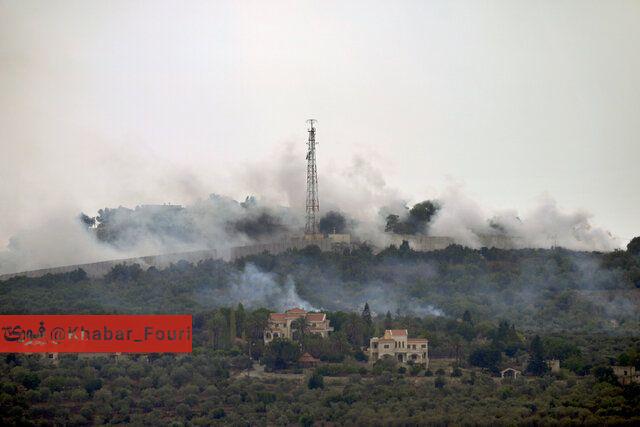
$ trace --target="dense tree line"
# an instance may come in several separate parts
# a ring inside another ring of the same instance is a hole
[[[298,295],[310,305],[330,310],[359,311],[365,302],[371,302],[375,315],[391,311],[406,315],[424,315],[431,307],[438,310],[433,312],[457,319],[468,310],[478,322],[507,319],[523,330],[607,332],[622,334],[637,331],[640,320],[639,301],[640,256],[629,250],[605,254],[540,249],[509,250],[485,249],[476,250],[454,245],[442,251],[416,252],[404,244],[399,247],[392,246],[376,254],[366,245],[334,252],[323,252],[313,246],[276,255],[266,253],[245,258],[231,263],[218,260],[202,261],[196,264],[180,262],[161,270],[152,267],[146,271],[137,265],[116,265],[106,277],[99,279],[87,278],[83,271],[34,278],[18,277],[0,282],[0,310],[6,313],[25,312],[47,313],[72,312],[82,313],[139,312],[197,313],[219,306],[227,306],[246,301],[247,295],[228,294],[249,264],[275,278],[275,287],[284,289],[286,281],[293,282]]]
[[[26,424],[59,425],[120,424],[130,422],[142,425],[283,424],[477,424],[611,424],[640,422],[640,386],[622,386],[612,371],[612,365],[640,366],[635,270],[640,262],[635,239],[627,250],[605,254],[550,250],[474,250],[456,246],[428,253],[415,252],[406,245],[392,246],[375,255],[366,245],[338,252],[321,252],[315,246],[278,255],[262,254],[230,263],[212,259],[194,265],[183,261],[161,270],[122,265],[114,267],[105,278],[91,279],[82,270],[36,278],[17,277],[0,283],[0,309],[6,313],[193,313],[194,353],[186,356],[158,355],[123,358],[62,356],[58,364],[37,356],[4,355],[0,361],[0,421],[3,425]],[[326,340],[308,332],[304,323],[296,324],[295,340],[277,340],[265,347],[262,335],[273,307],[248,306],[215,297],[234,287],[239,275],[250,264],[277,280],[279,286],[292,281],[299,296],[316,307],[323,307],[335,331]],[[364,349],[371,338],[389,329],[408,329],[410,336],[428,338],[433,367],[426,368],[384,360],[369,365]],[[303,351],[323,361],[317,369],[304,371],[297,361]],[[518,380],[499,380],[496,372],[507,367],[519,368],[525,374]],[[428,304],[440,308],[442,313],[417,314],[410,309]],[[559,373],[548,372],[547,360],[559,359],[562,367]],[[364,300],[378,287],[384,288],[384,298]],[[244,374],[254,367],[259,372],[258,362],[267,371],[247,379]],[[395,297],[407,302],[393,311],[386,306]],[[446,357],[447,365],[436,363]]]
[[[475,369],[456,369],[449,373],[439,369],[435,372],[408,369],[391,360],[371,366],[351,359],[339,364],[327,364],[294,377],[257,375],[249,378],[242,375],[248,367],[248,357],[236,349],[214,350],[207,346],[195,346],[193,354],[184,356],[160,355],[120,357],[117,361],[112,357],[61,356],[57,362],[37,355],[4,355],[0,360],[0,422],[4,425],[93,425],[133,423],[137,425],[312,425],[316,423],[345,425],[434,424],[637,424],[640,420],[640,385],[621,386],[607,365],[596,366],[589,375],[578,375],[568,371],[540,376],[527,376],[514,380],[501,380],[487,372]],[[638,351],[637,343],[625,353]]]

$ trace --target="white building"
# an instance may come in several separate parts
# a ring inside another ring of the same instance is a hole
[[[425,338],[409,338],[406,328],[399,330],[386,330],[383,337],[375,337],[370,340],[369,356],[372,363],[386,356],[395,358],[398,362],[405,363],[411,361],[417,364],[423,364],[427,367],[429,362],[428,353],[428,340]]]

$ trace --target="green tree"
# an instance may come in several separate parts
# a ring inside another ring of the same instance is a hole
[[[617,386],[619,384],[617,378],[614,373],[612,368],[607,366],[599,366],[594,368],[593,368],[592,372],[597,381],[602,382],[606,382],[613,385]]]
[[[210,319],[208,325],[209,330],[211,335],[211,344],[214,349],[228,349],[230,345],[229,329],[226,317],[222,313],[220,310],[216,310],[214,314]]]
[[[387,311],[384,321],[384,328],[388,330],[393,328],[393,319],[390,311]]]
[[[304,337],[309,334],[309,326],[306,318],[303,317],[296,319],[291,323],[292,335],[295,340],[302,342],[304,342]]]
[[[498,365],[500,364],[502,356],[500,350],[492,346],[486,346],[475,349],[470,355],[469,358],[469,363],[473,366],[484,368],[494,373],[498,372]]]
[[[363,341],[366,346],[373,335],[374,329],[373,320],[368,302],[366,302],[361,315],[361,318],[364,325],[364,332]]]
[[[241,338],[244,339],[246,338],[246,317],[247,315],[243,305],[239,303],[236,309],[237,330]]]
[[[396,231],[400,222],[399,220],[399,216],[394,214],[391,214],[387,216],[386,221],[385,232],[392,232],[396,233],[398,231]]]
[[[300,347],[295,343],[290,340],[283,338],[276,338],[267,345],[262,360],[267,367],[273,370],[279,370],[288,368],[290,365],[298,360],[301,354]]]
[[[545,361],[544,356],[544,347],[541,339],[537,334],[532,340],[529,351],[529,361],[526,370],[527,373],[538,376],[544,375],[549,369]]]
[[[344,215],[338,212],[334,211],[329,211],[320,219],[319,224],[319,231],[323,234],[330,234],[335,233],[340,234],[345,232],[346,226],[346,221]]]
[[[627,245],[627,252],[635,256],[640,255],[640,236],[637,236],[632,239]]]
[[[236,313],[234,309],[230,309],[229,314],[229,333],[230,343],[233,345],[234,340],[237,338],[237,322]]]
[[[473,323],[471,315],[472,314],[468,311],[470,310],[465,310],[462,317],[463,322],[467,323],[472,325]]]
[[[99,378],[89,378],[91,379],[87,379],[84,383],[84,388],[91,397],[94,393],[102,388],[103,384],[102,380]]]
[[[373,324],[372,317],[370,310],[370,308],[368,302],[366,302],[363,309],[361,316],[363,321],[367,327],[371,328]]]
[[[316,371],[314,371],[310,377],[308,381],[308,388],[311,389],[324,388],[324,383],[323,376],[321,375]]]

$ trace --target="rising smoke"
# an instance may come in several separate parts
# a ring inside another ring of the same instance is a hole
[[[212,306],[224,305],[231,306],[240,303],[249,308],[269,307],[273,309],[283,311],[293,307],[297,307],[311,311],[317,309],[299,296],[292,278],[287,276],[281,284],[275,274],[262,271],[252,264],[246,264],[243,270],[234,272],[229,285],[222,289],[205,292],[198,298],[200,302],[206,304],[209,300]]]
[[[7,248],[0,253],[0,273],[129,257],[203,249],[221,249],[275,239],[301,232],[304,212],[304,156],[298,147],[286,145],[277,161],[253,166],[238,179],[261,196],[238,202],[226,196],[212,195],[182,207],[167,205],[145,205],[130,209],[124,208],[104,209],[97,213],[97,228],[87,228],[69,208],[47,211],[46,221],[15,234]],[[468,196],[461,186],[452,186],[431,198],[438,208],[430,211],[427,219],[417,226],[412,222],[409,198],[387,185],[380,171],[363,158],[357,156],[346,170],[323,170],[320,176],[321,211],[328,227],[348,230],[355,238],[383,247],[391,243],[390,234],[384,231],[390,215],[398,215],[399,221],[412,225],[412,233],[452,237],[457,243],[480,248],[480,235],[505,235],[513,238],[517,247],[543,247],[562,246],[570,249],[608,251],[620,247],[620,242],[607,231],[591,224],[591,216],[585,211],[566,212],[549,196],[542,197],[534,208],[523,212],[488,209]],[[190,198],[202,187],[198,185],[183,185]],[[189,174],[182,182],[200,182]]]

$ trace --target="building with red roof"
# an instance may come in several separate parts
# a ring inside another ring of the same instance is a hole
[[[393,330],[386,330],[383,337],[377,337],[371,338],[370,343],[369,352],[370,362],[374,363],[375,361],[385,357],[392,357],[402,363],[412,362],[418,364],[423,364],[428,367],[429,358],[428,357],[428,340],[425,338],[409,338],[407,329],[395,329]]]
[[[317,334],[326,337],[334,329],[330,326],[330,322],[327,318],[325,313],[318,312],[314,313],[310,313],[300,308],[293,308],[281,313],[270,313],[267,327],[264,332],[264,342],[269,343],[275,338],[285,338],[292,339],[296,329],[292,329],[292,323],[298,319],[305,319],[307,332]]]
[[[317,365],[321,360],[314,357],[307,352],[306,352],[298,359],[298,363],[303,366],[307,367],[311,367]]]

